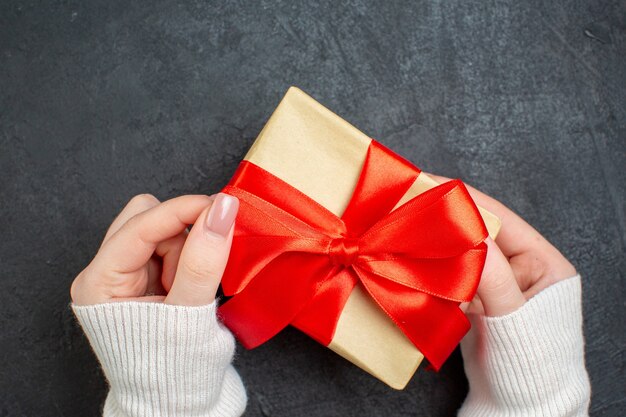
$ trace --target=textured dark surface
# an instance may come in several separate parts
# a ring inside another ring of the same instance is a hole
[[[68,307],[68,285],[94,254],[106,228],[123,204],[136,193],[150,192],[163,199],[187,193],[211,193],[222,188],[288,86],[296,84],[372,136],[425,169],[450,176],[458,176],[488,192],[516,210],[573,260],[583,276],[587,363],[593,386],[592,416],[624,416],[625,329],[624,320],[626,139],[626,8],[623,2],[557,1],[416,1],[410,7],[356,0],[299,6],[290,1],[277,2],[73,1],[3,1],[0,10],[0,416],[96,416],[106,388],[97,364]],[[239,353],[236,362],[249,391],[248,416],[454,416],[468,389],[458,352],[439,374],[420,371],[404,392],[393,391],[293,329],[255,351]]]

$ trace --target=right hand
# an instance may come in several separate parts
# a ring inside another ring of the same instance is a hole
[[[511,313],[521,307],[527,300],[554,283],[574,276],[577,272],[573,265],[537,231],[520,217],[501,203],[485,194],[466,184],[468,191],[476,203],[501,218],[502,226],[495,242],[489,237],[486,241],[488,247],[487,258],[475,299],[469,304],[467,312],[482,314],[489,316],[501,316]],[[448,178],[427,174],[431,177],[441,183],[449,181]]]

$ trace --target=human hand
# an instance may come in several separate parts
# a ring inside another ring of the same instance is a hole
[[[487,258],[475,299],[467,307],[467,312],[482,314],[489,316],[501,316],[515,311],[533,296],[552,284],[575,275],[576,271],[572,264],[552,245],[543,236],[516,214],[501,203],[470,186],[465,185],[476,204],[490,211],[501,219],[502,226],[495,242],[489,237],[486,241],[488,248]],[[448,178],[427,174],[440,183],[449,181]]]
[[[91,262],[73,281],[70,292],[73,304],[84,305],[115,301],[149,301],[191,306],[209,304],[213,301],[227,262],[233,235],[233,227],[239,204],[235,197],[220,193],[213,196],[197,195],[186,195],[163,202],[148,194],[137,195],[130,201],[109,227],[99,251]],[[187,226],[193,223],[193,227],[187,233]]]

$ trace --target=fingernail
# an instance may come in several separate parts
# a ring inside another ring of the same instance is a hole
[[[239,202],[237,198],[223,193],[218,193],[215,197],[206,219],[206,226],[209,231],[217,234],[223,237],[227,236],[235,220],[239,206]]]

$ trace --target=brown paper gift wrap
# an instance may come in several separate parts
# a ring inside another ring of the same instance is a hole
[[[296,87],[291,87],[261,132],[244,159],[257,165],[306,194],[336,215],[341,216],[351,197],[361,171],[371,139]],[[369,296],[361,286],[357,285],[351,294],[338,321],[333,339],[328,347],[364,370],[396,389],[404,388],[423,359],[423,355]],[[422,172],[396,207],[438,184]],[[480,210],[491,236],[495,238],[500,226],[499,218],[483,209]]]

